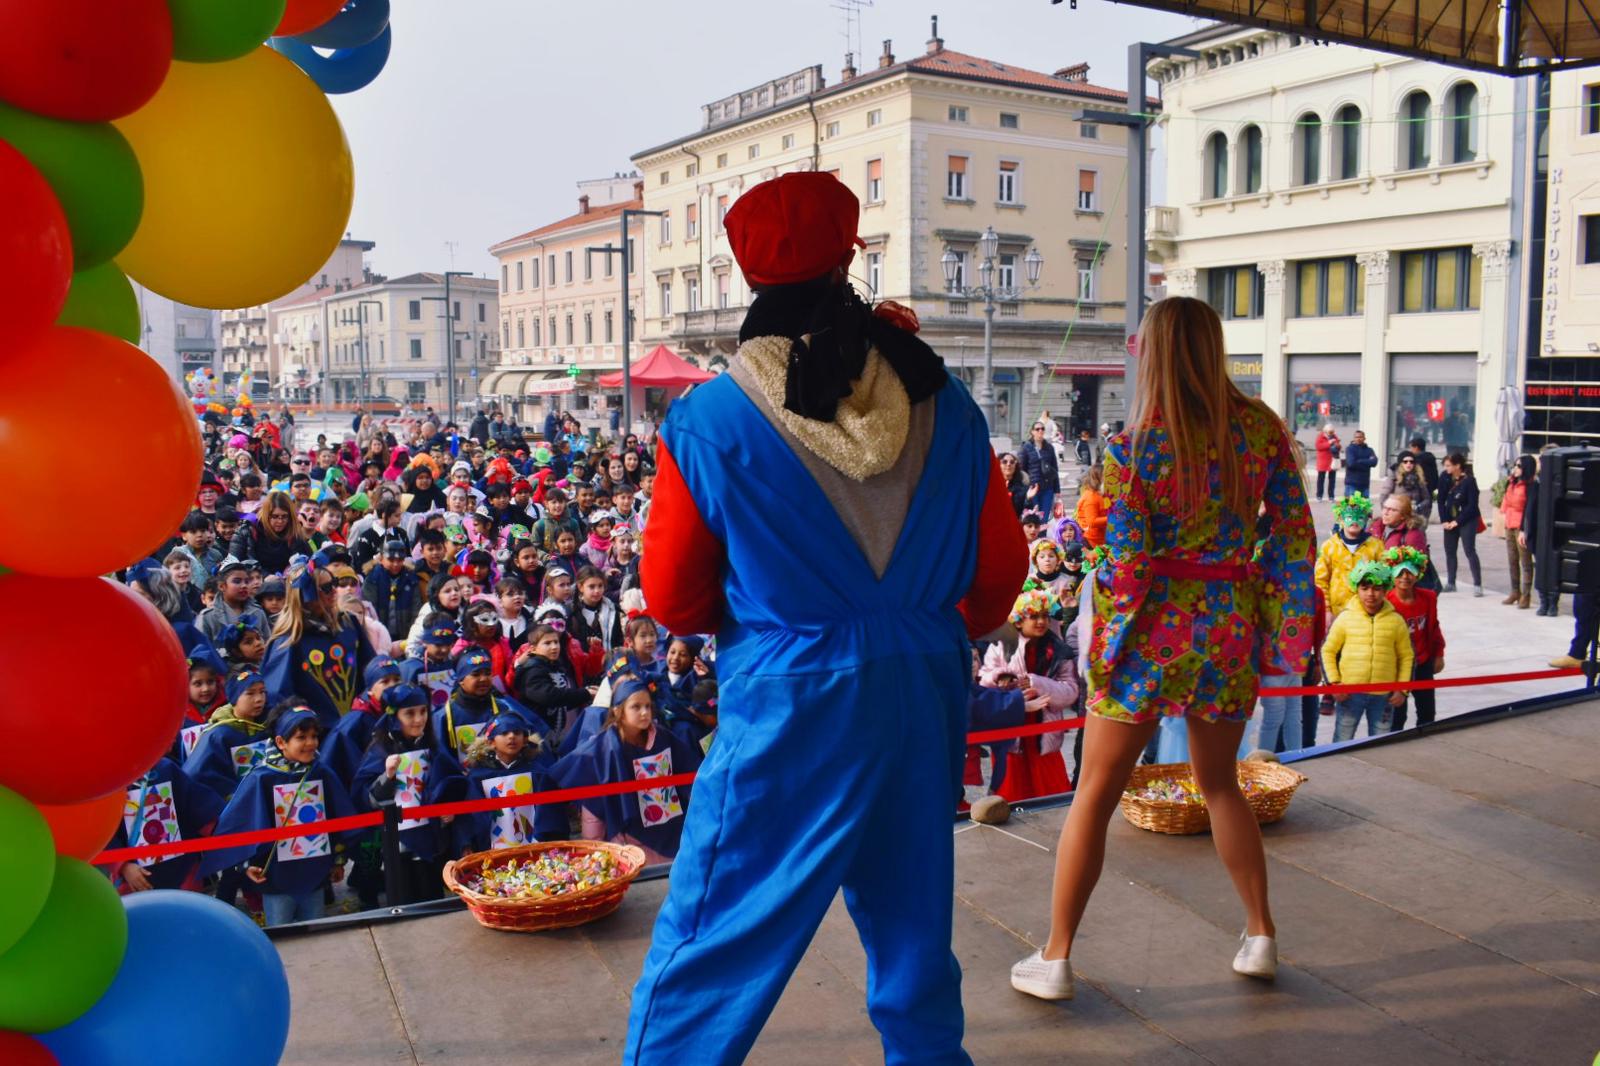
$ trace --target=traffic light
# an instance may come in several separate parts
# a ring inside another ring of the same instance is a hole
[[[1600,592],[1600,447],[1566,447],[1546,452],[1540,458],[1534,552],[1537,584],[1543,592]]]

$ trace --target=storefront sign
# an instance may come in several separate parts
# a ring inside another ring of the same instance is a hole
[[[1600,385],[1588,384],[1531,384],[1525,387],[1525,394],[1531,405],[1540,406],[1565,406],[1600,407]]]

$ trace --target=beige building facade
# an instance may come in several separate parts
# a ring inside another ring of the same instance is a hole
[[[497,329],[503,357],[497,370],[483,379],[481,394],[498,399],[524,420],[542,416],[550,408],[571,411],[584,423],[608,423],[610,410],[620,409],[620,393],[598,387],[597,376],[622,368],[624,263],[621,254],[590,253],[590,248],[622,249],[622,212],[643,208],[638,175],[617,175],[612,178],[580,182],[576,213],[493,245],[489,250],[499,261]],[[634,321],[633,360],[647,352],[637,331],[643,296],[638,251],[644,236],[636,219],[629,237],[634,252],[627,304]]]
[[[984,300],[947,291],[941,260],[948,248],[961,260],[959,283],[978,285],[976,242],[990,226],[1000,236],[994,284],[1017,290],[998,302],[993,331],[998,434],[1016,436],[1044,408],[1087,427],[1121,418],[1126,142],[1122,129],[1081,122],[1082,109],[1125,110],[1126,94],[1089,83],[1086,64],[1047,74],[952,51],[936,35],[913,58],[898,59],[889,40],[875,61],[846,65],[835,85],[814,65],[704,106],[699,131],[637,153],[631,159],[642,175],[644,208],[662,213],[641,228],[643,347],[664,342],[706,369],[721,369],[733,352],[750,293],[733,259],[722,220],[744,190],[785,172],[832,171],[863,203],[858,232],[867,243],[851,267],[853,285],[866,297],[900,301],[919,313],[923,336],[966,381],[976,384],[983,362]],[[1038,287],[1027,288],[1024,260],[1035,249],[1045,258]]]
[[[1518,382],[1521,215],[1513,209],[1519,166],[1514,117],[1518,96],[1511,80],[1267,31],[1215,26],[1172,42],[1201,52],[1199,59],[1159,59],[1150,70],[1162,86],[1167,155],[1167,202],[1150,211],[1151,257],[1164,263],[1168,294],[1204,297],[1220,312],[1235,380],[1284,414],[1305,444],[1329,421],[1347,443],[1357,428],[1388,461],[1412,436],[1423,436],[1433,452],[1463,451],[1491,468],[1498,440],[1495,406],[1501,387]]]

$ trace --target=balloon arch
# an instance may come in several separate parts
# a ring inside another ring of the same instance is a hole
[[[190,378],[185,396],[139,347],[139,316],[129,278],[176,301],[214,309],[263,304],[297,287],[329,257],[344,232],[353,199],[353,165],[343,130],[325,94],[359,90],[380,73],[390,52],[390,0],[0,0],[0,459],[15,481],[0,501],[0,621],[9,637],[0,648],[0,673],[11,685],[0,711],[0,1061],[16,1064],[101,1064],[150,1048],[163,1063],[274,1064],[288,1037],[289,993],[281,962],[265,936],[240,911],[197,893],[151,890],[123,898],[89,863],[121,820],[141,812],[145,794],[128,786],[162,755],[177,730],[188,684],[183,650],[168,625],[142,597],[99,576],[132,564],[168,535],[192,505],[203,452],[195,415],[227,401],[210,373]],[[46,517],[72,512],[77,491],[106,461],[106,449],[60,449],[40,463],[37,446],[63,433],[85,401],[115,403],[119,414],[93,428],[120,460],[137,466],[137,487],[107,520],[74,530]],[[86,673],[77,649],[38,637],[40,604],[67,605],[101,633],[89,685],[105,702],[80,708],[50,695],[60,679]],[[242,116],[249,116],[252,153],[195,150],[235,139]],[[57,758],[64,737],[87,727],[95,740]]]

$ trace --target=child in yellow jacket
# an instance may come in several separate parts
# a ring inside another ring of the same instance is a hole
[[[1353,589],[1347,579],[1357,565],[1366,561],[1378,562],[1384,549],[1383,542],[1368,531],[1373,509],[1370,501],[1358,491],[1334,503],[1333,512],[1338,528],[1319,548],[1314,566],[1314,583],[1323,592],[1331,617],[1336,619],[1354,598]]]
[[[1406,622],[1386,599],[1394,580],[1393,571],[1381,562],[1365,561],[1355,564],[1346,581],[1355,594],[1335,619],[1321,653],[1329,683],[1385,685],[1412,678],[1413,648]],[[1352,739],[1362,718],[1366,718],[1369,737],[1390,731],[1393,709],[1405,703],[1405,693],[1374,691],[1336,696],[1335,742]]]

